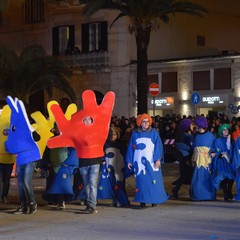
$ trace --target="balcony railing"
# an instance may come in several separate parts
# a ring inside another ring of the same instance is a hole
[[[82,54],[84,53],[76,54],[64,55],[63,60],[68,67],[76,68],[89,69],[93,69],[110,67],[111,65],[111,54],[108,52],[94,52],[90,53]]]

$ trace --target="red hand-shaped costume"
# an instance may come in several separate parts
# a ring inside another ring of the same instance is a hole
[[[108,136],[109,126],[115,99],[115,94],[112,92],[108,92],[105,96],[101,104],[97,106],[95,94],[92,90],[87,90],[82,93],[83,105],[83,109],[73,114],[70,120],[66,119],[59,105],[52,105],[51,109],[56,121],[61,134],[48,140],[47,144],[49,148],[64,147],[74,147],[77,152],[77,156],[80,158],[96,158],[104,156],[103,147]],[[83,121],[84,117],[90,117],[94,121],[89,125],[85,125]]]

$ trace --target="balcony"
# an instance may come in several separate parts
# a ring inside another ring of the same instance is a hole
[[[109,68],[111,65],[111,54],[108,52],[93,52],[91,53],[85,53],[65,55],[61,57],[61,59],[65,64],[68,68],[74,68],[83,70],[96,69],[94,70],[103,69],[109,69]]]

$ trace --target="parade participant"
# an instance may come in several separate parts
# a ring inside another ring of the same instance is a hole
[[[234,182],[235,176],[234,171],[231,164],[232,160],[233,150],[233,143],[231,139],[230,129],[229,125],[225,123],[225,124],[220,125],[219,130],[219,135],[220,137],[215,139],[213,148],[215,153],[216,153],[215,156],[212,161],[213,161],[213,170],[216,174],[215,178],[213,180],[214,185],[217,191],[218,190],[223,189],[224,198],[224,202],[228,202],[233,199],[232,191],[232,187]]]
[[[32,180],[33,173],[36,166],[36,162],[41,158],[40,150],[36,142],[39,138],[39,136],[31,125],[26,112],[23,102],[17,99],[18,98],[12,99],[9,95],[6,99],[7,103],[11,109],[10,127],[7,131],[8,138],[5,143],[6,151],[12,154],[17,154],[16,160],[18,181],[18,188],[20,201],[20,205],[18,209],[13,214],[20,214],[27,213],[34,214],[37,210],[37,205],[33,189]],[[27,209],[29,204],[29,210]]]
[[[162,176],[161,165],[164,161],[163,155],[163,146],[159,134],[156,130],[151,127],[152,123],[152,119],[149,115],[145,113],[138,116],[136,121],[137,123],[138,129],[134,131],[131,137],[128,147],[126,160],[128,164],[128,169],[133,169],[136,179],[136,190],[135,194],[134,201],[140,202],[139,209],[146,208],[146,204],[152,204],[153,208],[157,204],[163,203],[168,199],[168,195],[165,191]]]
[[[234,147],[234,151],[233,156],[232,166],[235,172],[236,178],[235,176],[236,182],[236,194],[233,199],[237,201],[240,201],[240,138],[239,136],[236,140]]]
[[[129,204],[128,198],[125,192],[124,186],[125,178],[124,169],[125,171],[125,160],[126,152],[125,145],[119,141],[120,135],[120,128],[116,127],[111,127],[109,137],[104,147],[105,157],[104,155],[104,160],[100,168],[100,179],[98,185],[98,199],[112,199],[111,206],[119,207],[124,206],[128,206]]]
[[[176,131],[175,139],[176,157],[179,162],[179,171],[180,175],[178,179],[172,183],[174,186],[172,190],[172,198],[174,199],[178,199],[178,192],[183,184],[191,185],[192,171],[192,165],[191,161],[192,155],[192,147],[194,135],[193,134],[194,130],[194,126],[192,120],[187,118],[186,118],[182,120],[181,121]]]
[[[198,116],[193,123],[196,125],[196,130],[197,132],[194,139],[193,146],[193,151],[192,162],[195,166],[194,167],[193,173],[190,190],[190,196],[191,200],[199,201],[202,200],[216,200],[216,192],[214,187],[212,183],[212,177],[211,173],[212,167],[211,162],[212,164],[211,154],[213,150],[213,143],[215,139],[214,135],[208,131],[208,123],[206,118],[202,116]]]
[[[75,169],[78,168],[78,160],[75,149],[70,147],[54,148],[50,149],[47,146],[43,155],[42,160],[43,164],[48,171],[48,174],[46,184],[46,192],[41,197],[48,202],[57,204],[57,210],[61,210],[65,209],[65,203],[74,200],[73,194],[73,190],[72,177]],[[58,128],[56,124],[54,124],[54,129],[53,127],[51,131],[55,136],[59,136],[59,132]]]
[[[115,94],[112,92],[108,92],[103,99],[100,105],[97,104],[95,93],[91,90],[87,90],[82,93],[83,105],[83,109],[72,115],[70,120],[66,119],[61,109],[58,105],[52,105],[51,108],[60,132],[60,135],[54,137],[48,140],[47,146],[51,148],[60,147],[72,147],[76,149],[79,160],[80,173],[82,177],[83,181],[87,204],[87,206],[83,213],[90,214],[95,212],[97,201],[97,189],[100,164],[102,162],[104,155],[104,151],[103,147],[106,141],[108,135],[110,122],[115,99]]]
[[[5,144],[4,144],[8,137],[4,135],[4,133],[5,129],[9,127],[11,111],[8,105],[5,105],[2,110],[0,117],[0,133],[1,131],[0,138],[0,196],[1,202],[6,204],[9,203],[8,196],[9,191],[10,187],[10,182],[13,166],[15,162],[15,155],[7,153],[5,149]]]

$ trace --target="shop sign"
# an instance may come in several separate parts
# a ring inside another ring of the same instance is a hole
[[[174,99],[173,97],[166,97],[164,98],[156,98],[154,99],[148,98],[149,107],[152,108],[155,103],[155,107],[173,107]]]
[[[205,105],[227,105],[227,99],[226,95],[212,95],[208,96],[202,96],[201,101],[202,104]]]

